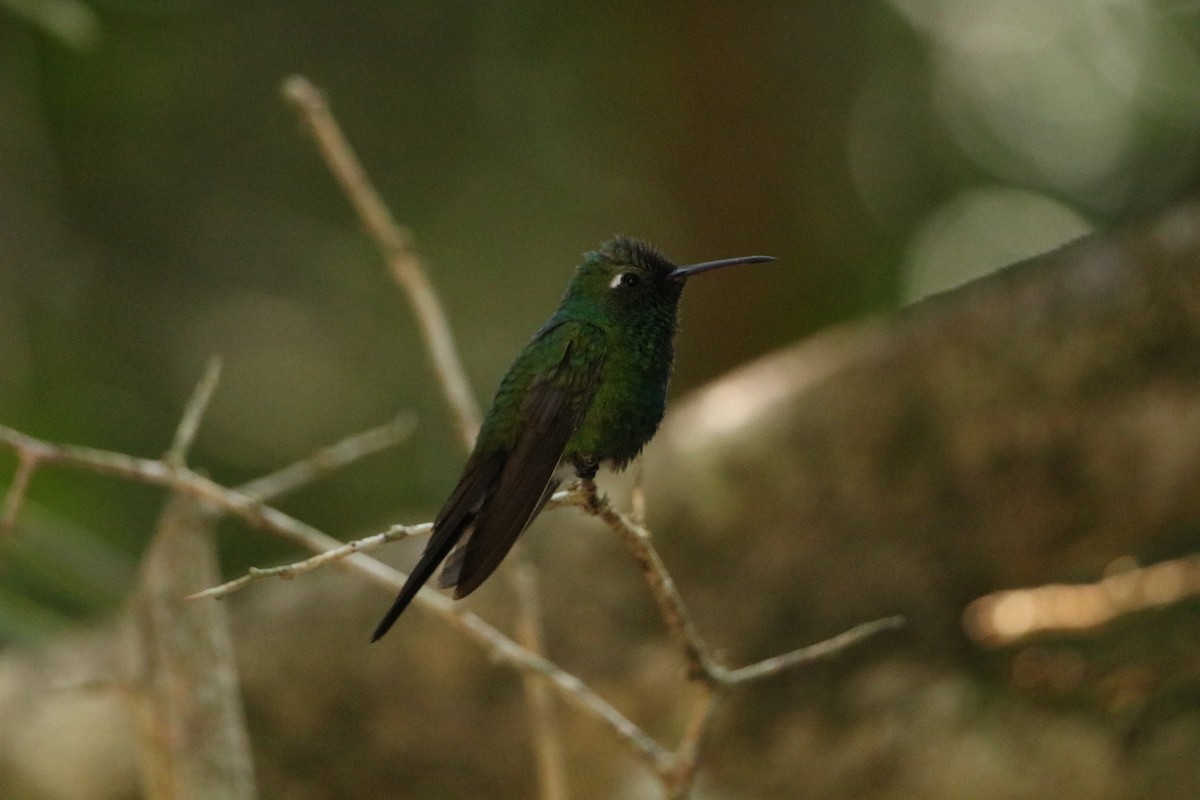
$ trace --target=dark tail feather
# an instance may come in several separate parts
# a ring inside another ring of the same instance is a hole
[[[460,599],[475,591],[496,569],[515,543],[517,539],[539,514],[560,483],[559,479],[550,479],[533,509],[518,526],[514,526],[506,533],[499,535],[496,529],[504,527],[491,524],[495,517],[484,518],[482,510],[472,537],[463,539],[458,548],[451,554],[439,579],[439,585],[444,588],[455,587],[455,598]],[[479,532],[484,530],[490,535],[482,539]],[[472,542],[476,538],[480,538],[479,542]]]
[[[424,551],[409,576],[392,606],[376,628],[371,640],[375,642],[385,635],[400,615],[465,533],[469,534],[479,511],[506,459],[506,452],[498,450],[484,457],[471,456],[456,487],[435,519],[433,531]]]
[[[461,536],[459,531],[453,535],[442,535],[442,531],[436,531],[403,586],[393,604],[377,626],[371,638],[371,642],[376,642],[386,634],[423,586],[433,574]]]

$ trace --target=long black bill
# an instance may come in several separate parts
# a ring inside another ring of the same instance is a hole
[[[745,264],[762,263],[776,261],[776,258],[768,256],[746,256],[699,263],[680,267],[671,272],[669,277],[682,280],[696,274],[707,271],[724,267]]]

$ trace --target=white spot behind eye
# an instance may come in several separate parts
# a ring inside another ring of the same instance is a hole
[[[619,288],[633,288],[640,284],[641,278],[636,272],[630,271],[627,271],[616,274],[610,282],[609,288],[615,290]]]

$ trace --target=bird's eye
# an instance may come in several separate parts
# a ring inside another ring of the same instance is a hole
[[[610,284],[610,288],[615,289],[621,288],[626,289],[634,288],[640,285],[642,281],[641,276],[634,272],[622,272],[615,276]]]

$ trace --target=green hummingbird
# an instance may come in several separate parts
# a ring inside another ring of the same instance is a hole
[[[648,244],[620,235],[584,256],[567,288],[559,308],[525,346],[502,379],[458,483],[435,518],[431,537],[396,599],[375,630],[371,641],[382,638],[444,559],[439,586],[454,587],[456,599],[470,594],[491,574],[565,477],[592,478],[601,464],[621,471],[654,435],[663,415],[672,362],[678,303],[687,277],[724,266],[775,261],[771,256],[752,256],[676,266]]]

